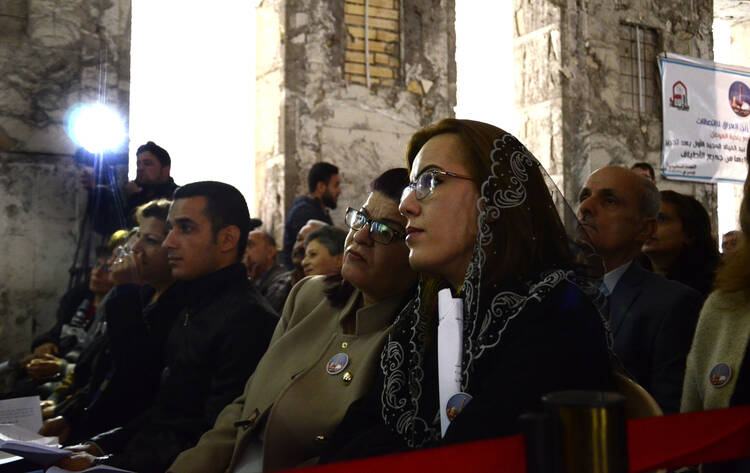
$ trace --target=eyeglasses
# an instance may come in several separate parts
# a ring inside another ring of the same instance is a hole
[[[402,203],[413,190],[417,200],[423,200],[434,192],[436,186],[441,183],[436,176],[447,176],[474,181],[472,177],[436,169],[431,169],[420,174],[415,181],[411,183],[403,190],[401,198]]]
[[[349,207],[346,212],[345,217],[345,223],[353,230],[357,231],[369,224],[369,234],[373,241],[386,245],[390,244],[393,240],[403,238],[403,233],[397,231],[383,223],[372,219],[356,209]]]

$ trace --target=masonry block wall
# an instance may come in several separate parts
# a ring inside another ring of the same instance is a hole
[[[517,105],[521,118],[521,138],[548,168],[570,201],[574,201],[587,176],[597,168],[610,164],[629,166],[638,161],[647,161],[658,170],[661,162],[662,132],[661,97],[656,54],[665,51],[707,59],[713,56],[712,30],[713,0],[694,0],[689,8],[681,1],[618,0],[558,1],[514,0]],[[709,209],[715,208],[715,186],[663,180],[659,177],[656,182],[660,189],[671,189],[696,196]]]
[[[379,84],[393,87],[400,75],[400,17],[399,0],[368,0],[366,12],[366,0],[346,0],[345,5],[345,23],[348,33],[345,56],[345,80],[352,82],[366,85]]]
[[[266,103],[258,107],[258,118],[268,122],[268,132],[261,138],[256,133],[256,176],[260,176],[258,165],[266,175],[280,178],[257,181],[256,207],[267,228],[280,239],[283,233],[283,217],[296,196],[307,192],[306,174],[311,165],[320,161],[332,162],[341,169],[343,193],[331,218],[341,227],[346,206],[359,207],[368,193],[370,181],[387,168],[405,166],[405,146],[414,131],[440,118],[452,116],[455,103],[455,6],[453,0],[369,0],[367,40],[365,36],[365,0],[263,0],[258,11],[278,19],[265,19],[266,25],[277,24],[264,34],[260,29],[257,42],[273,49],[272,40],[281,45],[275,57],[258,64],[258,80],[262,78]],[[367,68],[370,72],[370,87],[367,83]],[[369,54],[365,55],[365,40]]]
[[[129,92],[130,0],[8,0],[0,2],[0,341],[0,360],[27,353],[34,331],[47,330],[53,323],[58,302],[67,287],[69,268],[73,259],[79,224],[86,202],[86,195],[81,185],[81,168],[71,159],[76,147],[66,135],[64,124],[65,113],[77,103],[95,101],[101,90],[106,89],[106,100],[127,118]],[[104,49],[107,57],[106,83],[99,82]]]

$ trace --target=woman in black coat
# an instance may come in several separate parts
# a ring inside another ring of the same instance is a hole
[[[409,220],[406,240],[411,268],[429,276],[422,279],[418,294],[397,319],[382,354],[380,387],[351,407],[323,460],[330,461],[514,434],[519,432],[518,415],[541,409],[541,397],[548,392],[573,389],[614,390],[614,383],[609,333],[600,312],[604,301],[599,291],[601,264],[580,231],[572,212],[559,194],[553,199],[551,192],[558,192],[536,159],[511,135],[489,124],[465,120],[445,119],[416,133],[408,144],[407,157],[411,183],[402,196],[400,210]],[[556,204],[567,213],[564,218],[574,226],[570,238],[559,216]]]

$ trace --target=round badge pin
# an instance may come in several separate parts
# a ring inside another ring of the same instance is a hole
[[[345,353],[338,353],[331,358],[326,365],[326,370],[328,374],[332,375],[336,375],[340,373],[348,366],[349,362],[349,356]]]
[[[453,421],[461,412],[468,403],[472,400],[472,396],[466,393],[460,392],[450,397],[446,405],[446,411],[447,417],[449,421]]]
[[[712,369],[709,375],[709,380],[712,386],[716,388],[720,388],[724,386],[731,380],[732,376],[732,369],[728,364],[724,363],[719,363]]]

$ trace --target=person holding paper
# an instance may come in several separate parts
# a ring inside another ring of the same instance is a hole
[[[601,262],[583,234],[576,232],[569,237],[556,208],[556,202],[566,213],[564,221],[576,223],[573,213],[559,193],[554,200],[548,187],[558,192],[537,160],[515,137],[491,125],[467,120],[445,119],[413,134],[406,152],[411,182],[402,195],[400,211],[408,220],[406,243],[410,250],[409,261],[413,270],[433,275],[421,281],[418,294],[400,314],[382,352],[380,385],[351,407],[322,460],[332,461],[519,433],[519,415],[542,408],[541,397],[549,392],[574,389],[615,390],[613,367],[609,339],[601,311],[603,300],[600,291]]]

